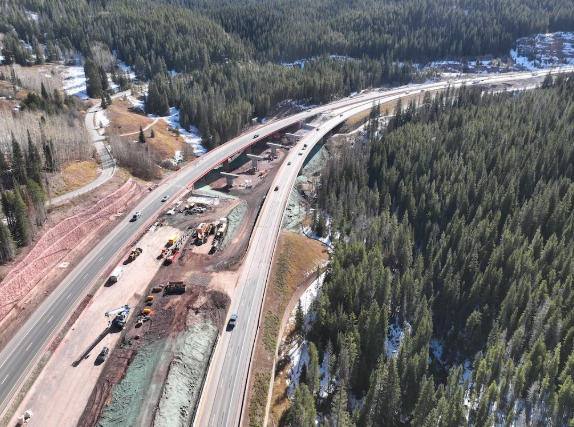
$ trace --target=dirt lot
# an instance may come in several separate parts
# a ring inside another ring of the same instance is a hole
[[[16,414],[21,414],[26,408],[33,408],[34,418],[29,425],[47,426],[75,425],[79,419],[103,367],[95,362],[96,357],[103,347],[113,348],[120,338],[120,331],[114,328],[108,329],[109,320],[104,316],[105,312],[127,304],[134,306],[141,300],[149,283],[160,267],[160,261],[155,258],[158,250],[176,230],[170,227],[163,227],[145,235],[137,245],[143,249],[143,253],[134,261],[123,266],[124,272],[119,281],[112,285],[108,282],[96,292],[92,300],[55,352],[19,409]]]
[[[230,299],[238,278],[238,269],[248,246],[249,239],[264,196],[268,191],[281,159],[261,162],[262,174],[249,172],[251,161],[243,155],[231,162],[230,169],[242,176],[237,180],[240,184],[252,179],[250,188],[241,187],[225,188],[218,170],[211,173],[195,187],[199,189],[176,200],[169,200],[170,207],[176,210],[175,214],[161,216],[164,226],[159,229],[170,229],[169,237],[177,233],[181,247],[176,261],[169,265],[162,265],[147,286],[149,294],[154,287],[160,287],[172,282],[182,282],[187,286],[184,295],[167,295],[162,292],[155,293],[149,321],[136,325],[134,316],[111,353],[91,394],[78,425],[87,427],[96,425],[110,427],[120,425],[157,426],[188,425],[192,417],[212,352],[227,315]],[[195,229],[199,223],[215,221],[223,217],[228,217],[229,232],[223,239],[228,241],[223,250],[212,251],[211,246],[214,236],[210,235],[206,243],[197,246],[191,237],[182,238],[186,231]],[[206,204],[206,212],[187,215],[181,211],[189,200]],[[159,264],[165,261],[160,256],[161,246],[152,254]],[[140,303],[133,312],[138,315],[145,306],[141,297]]]
[[[242,425],[261,426],[265,415],[269,382],[254,386],[257,377],[269,379],[269,375],[273,369],[276,352],[277,342],[288,318],[284,313],[289,312],[291,307],[310,283],[315,279],[317,267],[322,267],[327,263],[328,255],[325,246],[319,242],[296,233],[285,231],[281,233],[272,268],[270,283],[266,292],[261,323],[262,327],[257,337],[256,346],[252,366],[248,396],[248,406],[249,410],[244,412]],[[269,425],[277,425],[283,413],[288,407],[288,402],[283,400],[281,395],[276,395],[274,390]],[[280,375],[281,371],[277,368],[275,373]]]

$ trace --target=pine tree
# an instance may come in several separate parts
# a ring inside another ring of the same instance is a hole
[[[8,228],[4,223],[5,222],[0,221],[0,263],[4,264],[5,263],[14,259],[15,255],[15,251],[14,242],[11,234]]]
[[[140,143],[146,143],[146,139],[145,135],[141,126],[140,125],[139,135],[138,139]]]
[[[314,400],[307,386],[303,384],[296,389],[294,398],[288,413],[288,419],[290,427],[310,427],[315,426],[315,422],[317,415],[314,404]]]
[[[41,186],[36,182],[28,178],[26,186],[27,193],[29,194],[31,203],[35,211],[36,215],[36,223],[39,227],[45,222],[47,218],[47,214],[45,208],[45,201],[46,197],[44,192]]]
[[[305,318],[302,306],[301,301],[299,300],[297,305],[295,317],[295,332],[300,334],[304,334],[305,320]]]
[[[87,86],[87,95],[92,98],[100,98],[103,90],[102,85],[102,80],[98,69],[92,60],[89,57],[84,64],[84,69],[86,78]]]
[[[349,427],[353,426],[350,415],[347,410],[348,405],[348,401],[346,385],[343,379],[340,383],[331,404],[331,410],[329,419],[331,427]]]
[[[23,152],[20,145],[16,139],[13,133],[11,133],[12,147],[12,165],[14,172],[14,176],[18,183],[23,184],[25,183],[27,177],[26,170],[26,164]]]
[[[41,84],[41,95],[44,100],[49,101],[50,99],[49,95],[45,87],[43,81]]]
[[[312,395],[316,395],[319,390],[320,381],[319,372],[319,357],[317,349],[314,343],[310,342],[308,346],[308,353],[309,357],[308,366],[308,370],[307,375],[308,379],[307,383],[310,391]]]
[[[29,130],[27,130],[28,142],[26,161],[27,176],[35,182],[40,186],[44,185],[43,184],[42,179],[42,159],[38,150],[36,146],[32,141],[32,139]]]
[[[13,226],[10,230],[13,237],[19,246],[28,246],[31,241],[30,223],[28,213],[28,208],[22,197],[21,190],[16,183],[14,190],[12,193],[12,205],[10,210],[13,216],[12,221]],[[8,214],[5,210],[5,214],[8,215]]]
[[[150,138],[155,138],[155,133],[152,127],[150,134]]]
[[[53,100],[54,104],[59,110],[63,109],[64,104],[63,103],[62,98],[58,89],[54,89],[53,94]]]

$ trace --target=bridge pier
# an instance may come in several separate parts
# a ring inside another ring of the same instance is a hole
[[[226,179],[226,184],[228,188],[234,187],[233,186],[233,182],[234,178],[238,178],[239,176],[240,175],[224,172],[220,172],[222,176],[224,176]]]
[[[247,154],[247,156],[252,162],[252,169],[253,171],[257,171],[258,169],[258,162],[259,160],[263,160],[263,157],[250,154]]]
[[[229,163],[229,159],[227,159],[222,163],[224,171],[229,172],[230,168]]]

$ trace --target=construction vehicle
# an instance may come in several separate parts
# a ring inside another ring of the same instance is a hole
[[[170,245],[174,245],[178,240],[178,236],[176,235],[174,235],[169,238],[168,243]]]
[[[164,293],[167,295],[174,294],[181,294],[185,293],[186,289],[186,285],[181,281],[169,281],[167,285],[166,285],[164,289]]]
[[[110,276],[109,280],[113,283],[117,282],[120,278],[123,273],[123,269],[122,267],[118,267],[114,269]]]
[[[106,312],[105,315],[107,317],[115,316],[112,321],[112,325],[120,329],[124,329],[127,319],[128,315],[131,309],[131,305],[124,305],[116,309]]]
[[[164,260],[164,265],[168,265],[172,264],[176,260],[179,253],[179,250],[173,250],[170,255],[166,257],[165,262]]]
[[[206,223],[202,223],[196,228],[197,234],[197,238],[196,243],[200,245],[206,242],[209,234],[211,230],[211,224]]]
[[[28,423],[31,419],[33,415],[32,411],[31,410],[27,410],[24,414],[19,416],[17,419],[17,425],[23,425]]]
[[[160,258],[164,258],[166,255],[166,254],[170,252],[170,249],[166,247],[164,247],[164,249],[163,247],[160,255]]]
[[[139,255],[143,253],[143,249],[136,247],[137,248],[133,248],[129,255],[128,260],[130,262],[134,261]]]

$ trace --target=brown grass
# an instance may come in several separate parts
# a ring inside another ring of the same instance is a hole
[[[138,112],[131,110],[132,104],[127,100],[115,99],[112,104],[107,110],[107,115],[110,120],[110,124],[109,131],[119,134],[123,134],[136,132],[135,134],[123,137],[126,141],[137,140],[140,127],[144,129],[155,121]],[[168,130],[168,126],[163,120],[159,120],[149,129],[144,131],[149,149],[155,154],[160,161],[174,156],[176,150],[182,150],[184,142],[182,137],[177,137],[173,131]],[[156,137],[151,138],[150,134],[153,128]]]
[[[314,277],[317,267],[324,264],[328,258],[328,254],[324,246],[318,242],[296,233],[284,231],[280,236],[276,253],[262,311],[262,331],[257,338],[249,389],[248,393],[249,405],[249,410],[242,425],[257,426],[262,425],[267,398],[269,381],[275,356],[275,351],[285,311],[293,304],[293,299],[304,290],[302,284],[306,283],[307,279]],[[279,407],[276,403],[276,391],[274,387],[269,425],[276,425],[282,414],[288,407],[288,399]],[[262,384],[263,378],[267,381],[264,388]],[[286,387],[283,374],[282,385]],[[277,393],[283,393],[278,389]]]
[[[82,187],[97,178],[99,165],[94,161],[81,161],[79,162],[74,162],[65,167],[61,172],[55,175],[50,178],[50,189],[52,197],[58,196]]]

